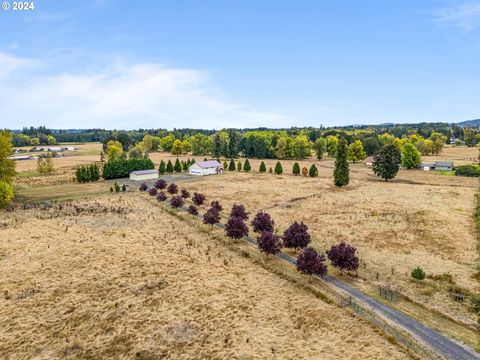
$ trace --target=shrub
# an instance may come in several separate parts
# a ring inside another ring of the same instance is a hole
[[[244,205],[238,204],[234,204],[232,207],[230,214],[230,217],[237,217],[243,220],[247,220],[248,219],[248,215],[245,209]]]
[[[144,182],[140,185],[139,189],[140,191],[144,191],[148,190],[148,185]]]
[[[315,164],[312,164],[309,171],[309,176],[312,177],[317,177],[318,175],[318,170]]]
[[[77,167],[76,174],[76,179],[79,183],[83,183],[97,181],[100,179],[100,169],[96,163],[92,163],[94,164],[86,165],[80,165]]]
[[[235,171],[236,167],[235,168],[235,163],[233,159],[230,159],[230,162],[228,168],[229,171]]]
[[[156,196],[157,194],[157,189],[154,187],[153,187],[148,190],[148,194],[151,196]]]
[[[300,173],[300,164],[299,166],[298,162],[295,162],[293,166],[292,174],[293,173],[295,175],[299,175]]]
[[[165,189],[167,185],[167,183],[164,179],[160,179],[158,180],[154,183],[154,187],[161,190]]]
[[[173,165],[170,159],[169,159],[166,166],[166,171],[169,173],[173,173],[174,170]]]
[[[167,191],[168,193],[174,195],[172,194],[177,194],[178,192],[178,188],[176,184],[174,183],[170,183],[167,188]]]
[[[244,170],[245,172],[249,172],[251,171],[251,167],[250,163],[248,159],[246,159],[245,162],[244,166]]]
[[[188,213],[192,215],[198,215],[198,210],[196,206],[192,205],[190,205],[187,210]]]
[[[220,215],[218,210],[212,207],[203,215],[203,223],[212,225],[219,222],[220,220]]]
[[[52,158],[53,157],[49,155],[46,157],[42,158],[38,158],[37,163],[37,172],[41,174],[49,174],[53,172],[54,170],[54,166]]]
[[[142,158],[138,159],[121,159],[111,160],[107,162],[104,166],[103,171],[103,178],[107,180],[108,179],[112,179],[119,178],[128,177],[132,171],[154,169],[154,163],[149,159]]]
[[[170,202],[171,206],[174,208],[179,208],[183,206],[184,202],[184,200],[179,196],[173,196]]]
[[[302,170],[302,174],[303,176],[307,176],[308,172],[308,171],[307,167],[303,167]]]
[[[327,251],[327,255],[333,266],[338,268],[344,271],[357,271],[359,264],[359,258],[355,255],[356,251],[356,248],[344,242],[337,245],[333,245],[330,250]]]
[[[195,158],[192,158],[190,164],[191,165],[195,163],[196,162]]]
[[[0,180],[0,208],[4,208],[8,206],[13,198],[14,196],[14,190],[12,186],[6,181]]]
[[[283,173],[283,169],[281,164],[278,160],[275,166],[275,172],[278,176],[279,175]]]
[[[221,204],[220,204],[218,200],[217,202],[216,200],[211,202],[211,207],[217,209],[219,212],[223,210],[223,208]]]
[[[327,267],[325,264],[325,260],[326,260],[324,255],[319,255],[315,249],[311,247],[307,247],[298,255],[296,265],[298,271],[305,274],[312,275],[316,275],[322,277],[327,274]]]
[[[480,176],[480,166],[478,165],[464,165],[456,167],[455,168],[455,175],[459,176],[478,177]]]
[[[203,205],[203,204],[206,199],[205,195],[204,195],[200,193],[196,193],[196,191],[193,195],[192,200],[193,201],[195,205],[199,206]]]
[[[190,194],[188,190],[184,189],[182,189],[181,192],[181,197],[185,199],[189,198],[190,196]]]
[[[271,168],[270,166],[268,171],[271,175],[273,172],[273,171],[272,167]]]
[[[334,173],[334,186],[340,187],[348,185],[349,181],[349,164],[347,158],[347,141],[343,138],[339,140],[337,147]]]
[[[228,166],[228,164],[226,160],[224,160],[223,163],[223,169],[226,170],[227,170]]]
[[[114,190],[112,186],[111,185],[109,189],[110,193],[113,193]]]
[[[285,247],[290,248],[296,248],[294,249],[305,248],[309,244],[311,240],[311,236],[308,232],[308,226],[303,223],[294,222],[284,231],[283,238],[283,242]]]
[[[423,269],[417,266],[417,267],[412,270],[411,274],[412,278],[414,278],[415,279],[417,283],[422,280],[424,280],[426,275]]]
[[[114,184],[114,189],[116,193],[120,192],[120,187],[118,183],[116,181]]]
[[[272,232],[267,231],[261,233],[257,240],[257,245],[261,252],[264,252],[267,256],[271,254],[273,255],[279,253],[281,249],[281,242],[280,237],[272,233]]]
[[[259,172],[264,173],[262,172],[266,172],[266,166],[264,162],[265,161],[262,161],[259,168]]]
[[[228,237],[235,239],[239,239],[243,237],[244,236],[248,235],[248,228],[243,219],[238,217],[231,216],[225,225],[225,232]]]
[[[475,314],[480,315],[480,294],[475,294],[471,296],[470,301],[470,310],[475,313]]]
[[[237,162],[237,171],[240,171],[238,172],[242,171],[242,164],[240,160]]]
[[[258,212],[252,221],[253,231],[262,233],[265,232],[273,232],[274,228],[274,222],[271,218],[269,214],[265,212]]]
[[[127,191],[127,187],[126,184],[122,184],[121,189],[122,192],[126,192]]]
[[[166,201],[167,200],[167,196],[163,191],[159,191],[161,192],[158,192],[156,197],[157,201],[162,202]]]
[[[159,168],[159,172],[160,174],[164,174],[166,171],[166,165],[164,160],[162,159],[160,162]]]
[[[182,171],[182,167],[178,158],[177,157],[175,163],[174,168],[175,172],[179,172],[178,173]]]

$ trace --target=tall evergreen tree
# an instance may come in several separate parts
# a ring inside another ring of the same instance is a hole
[[[166,167],[166,171],[169,173],[173,173],[174,170],[173,165],[170,159],[169,159],[167,164]]]
[[[262,161],[259,168],[259,172],[266,172],[267,170],[266,171],[266,166],[264,162],[265,161]]]
[[[176,172],[180,172],[182,171],[182,167],[178,158],[177,158],[175,162],[174,169]]]
[[[233,159],[233,157],[230,161],[228,168],[229,171],[235,171],[236,169],[235,163]]]
[[[300,173],[300,167],[298,163],[299,162],[295,162],[293,166],[292,174],[293,173],[295,175],[299,175]]]
[[[244,166],[244,170],[245,172],[249,172],[251,171],[251,167],[250,163],[248,159],[246,159],[245,162]]]
[[[334,185],[340,187],[348,185],[349,181],[349,164],[347,158],[347,142],[345,139],[341,138],[338,143],[336,151],[336,157],[334,173]]]
[[[234,129],[229,129],[228,134],[229,139],[228,146],[228,155],[230,158],[234,158],[237,156],[240,139],[239,133]]]
[[[281,164],[278,160],[275,166],[275,170],[274,170],[277,175],[279,175],[283,173],[283,169]]]
[[[160,174],[164,174],[166,171],[166,165],[164,160],[162,159],[160,162],[159,168],[159,172]]]

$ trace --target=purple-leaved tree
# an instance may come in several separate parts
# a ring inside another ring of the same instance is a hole
[[[193,201],[195,205],[200,206],[204,203],[206,198],[205,195],[204,195],[200,193],[196,193],[196,191],[193,195],[192,200]]]
[[[140,185],[139,190],[143,192],[147,190],[148,190],[148,185],[144,182]]]
[[[189,198],[190,196],[190,195],[189,191],[185,189],[181,189],[181,197],[185,199]]]
[[[157,189],[153,187],[148,190],[148,194],[153,197],[154,195],[155,197],[157,193]]]
[[[173,195],[173,194],[177,194],[178,192],[178,188],[176,184],[174,183],[170,183],[167,188],[167,192]]]
[[[297,249],[304,248],[309,244],[311,240],[311,236],[308,232],[308,227],[303,222],[299,223],[294,221],[285,231],[283,237],[283,241],[284,247]]]
[[[162,191],[160,191],[158,192],[156,197],[157,201],[162,202],[166,201],[167,199],[167,195]]]
[[[223,209],[223,208],[221,204],[219,203],[220,202],[215,200],[211,202],[211,207],[217,209],[220,213]]]
[[[164,179],[160,179],[158,180],[154,183],[154,187],[160,190],[162,190],[166,188],[167,184],[167,183]]]
[[[297,270],[305,274],[312,275],[316,275],[322,277],[327,274],[327,267],[325,263],[326,257],[322,254],[323,255],[318,254],[316,250],[311,247],[307,247],[298,255],[297,260]]]
[[[343,271],[357,271],[359,264],[359,258],[355,255],[356,251],[356,248],[344,242],[339,243],[341,244],[331,246],[331,249],[326,252],[328,257],[330,261],[333,266],[338,268]]]
[[[217,209],[212,207],[213,208],[208,209],[208,210],[203,216],[203,223],[213,225],[219,222],[220,220],[220,214]]]
[[[228,237],[235,239],[239,239],[243,237],[244,236],[248,235],[248,228],[243,219],[239,217],[231,216],[225,225],[225,232]]]
[[[269,214],[265,212],[258,212],[252,221],[253,231],[261,233],[266,232],[273,232],[274,228],[274,222],[271,218]]]
[[[245,209],[244,205],[240,204],[234,204],[232,207],[230,215],[230,217],[234,217],[239,218],[243,220],[247,220],[248,218],[248,214]]]
[[[280,237],[276,235],[269,231],[265,231],[261,233],[261,234],[257,239],[257,244],[258,248],[268,256],[268,255],[273,254],[273,255],[279,253],[281,249],[281,241]]]
[[[190,205],[187,210],[189,214],[194,215],[198,215],[198,210],[196,206],[192,205]]]
[[[184,200],[179,196],[173,196],[171,199],[170,203],[173,208],[179,208],[183,206],[184,202]]]

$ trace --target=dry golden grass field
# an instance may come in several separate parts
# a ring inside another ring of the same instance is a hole
[[[181,220],[159,206],[146,195],[136,192],[123,194],[108,194],[94,199],[60,203],[47,210],[34,209],[3,213],[0,222],[0,334],[0,359],[54,359],[67,358],[98,359],[351,359],[404,359],[410,357],[403,350],[391,343],[373,327],[336,306],[327,304],[303,288],[266,270],[214,238],[190,220]],[[217,197],[224,193],[220,188]]]

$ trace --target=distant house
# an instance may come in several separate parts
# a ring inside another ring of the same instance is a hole
[[[373,165],[373,161],[374,157],[372,156],[370,156],[366,158],[365,161],[365,165],[367,166],[371,166]]]
[[[131,172],[129,176],[130,180],[139,181],[144,180],[157,179],[159,174],[158,170],[152,169],[150,170],[140,170]]]
[[[32,160],[36,158],[32,156],[10,156],[9,159],[20,161],[23,160]]]
[[[71,146],[68,146],[64,148],[66,151],[75,151],[75,147]]]
[[[211,161],[202,161],[196,162],[189,167],[189,174],[193,175],[197,175],[204,176],[202,175],[221,174],[223,171],[222,165],[217,161],[215,160],[209,160]]]
[[[49,147],[48,146],[47,151],[52,152],[60,152],[64,150],[63,148],[57,147]]]
[[[440,170],[450,171],[453,170],[453,162],[449,161],[437,161],[434,163],[422,163],[421,165],[421,169],[425,171],[429,171]]]

